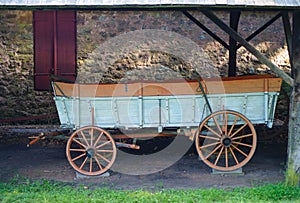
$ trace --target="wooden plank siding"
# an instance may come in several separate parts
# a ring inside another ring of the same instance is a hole
[[[138,81],[125,84],[75,84],[60,82],[54,82],[53,86],[56,96],[81,97],[113,97],[148,96],[189,95],[202,94],[199,90],[199,85],[197,81],[187,81],[184,80],[180,81],[153,82],[142,81],[144,82]],[[274,78],[269,75],[259,75],[257,76],[244,76],[221,78],[215,78],[205,79],[201,82],[205,88],[205,94],[222,94],[258,92],[279,92],[281,87],[282,79],[278,78]]]

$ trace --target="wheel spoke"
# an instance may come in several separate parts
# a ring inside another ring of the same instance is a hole
[[[93,138],[94,140],[93,136],[94,130],[95,129],[91,128],[90,133],[91,139],[90,146],[93,146]]]
[[[86,153],[84,153],[72,159],[73,162],[78,159],[86,155]]]
[[[200,134],[199,137],[207,139],[215,140],[219,141],[221,139],[218,138],[212,137],[205,135],[207,136]]]
[[[221,147],[221,145],[218,145],[210,154],[205,157],[205,159],[207,159]]]
[[[73,141],[80,145],[84,148],[87,148],[87,146],[82,143],[81,142],[74,138]]]
[[[80,133],[84,140],[87,146],[89,146],[89,144],[86,138],[84,133],[82,132],[84,131],[80,131]]]
[[[228,114],[226,113],[224,114],[223,114],[225,118],[223,118],[224,120],[224,124],[222,128],[222,130],[223,130],[225,135],[227,135],[228,125]]]
[[[228,168],[228,150],[226,146],[225,148],[225,156],[226,168]]]
[[[107,163],[111,162],[109,160],[100,154],[96,153],[98,154],[95,155],[102,159],[106,161]]]
[[[88,159],[88,158],[87,156],[79,168],[81,170],[87,161]]]
[[[221,142],[216,142],[212,143],[205,145],[199,148],[202,149],[209,147],[214,146],[220,143]]]
[[[243,129],[248,125],[246,122],[245,124],[232,134],[230,137],[233,137]]]
[[[237,150],[239,152],[246,157],[249,156],[247,154],[234,145],[230,145]]]
[[[92,166],[93,158],[90,158],[90,163],[89,172],[92,172]]]
[[[98,165],[101,171],[102,169],[103,171],[103,168],[98,159],[97,158],[96,156],[95,159],[95,160]]]
[[[70,149],[70,151],[79,152],[86,152],[86,150],[84,149]]]
[[[101,138],[103,134],[103,132],[101,132],[98,136],[97,140],[95,141],[94,146],[96,146]]]
[[[96,147],[96,149],[100,148],[110,143],[110,141],[107,141],[105,142],[100,145]]]
[[[230,136],[232,132],[232,131],[234,128],[237,121],[239,117],[237,116],[235,116],[235,119],[231,127],[229,133],[228,131],[228,136],[233,137],[231,136]]]
[[[231,146],[229,149],[232,155],[233,156],[236,163],[237,164],[239,164],[239,162],[237,158],[236,157],[236,156],[231,148]]]
[[[252,148],[254,146],[251,145],[239,142],[234,141],[231,143],[244,146]]]
[[[218,155],[216,161],[215,159],[214,165],[217,165],[218,162],[224,148],[224,147],[223,145]]]
[[[217,127],[220,132],[220,134],[222,134],[222,130],[218,122],[215,117],[213,117],[214,123],[215,123]]]
[[[243,139],[241,138],[251,137],[254,135],[252,134],[246,134],[248,135],[244,135],[232,138],[232,140]]]
[[[217,136],[221,138],[221,135],[220,135],[208,126],[205,124],[204,127],[205,127],[211,132]]]

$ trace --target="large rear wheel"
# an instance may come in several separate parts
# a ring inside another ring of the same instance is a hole
[[[243,115],[237,112],[223,110],[225,111],[219,111],[212,114],[205,118],[200,125],[196,133],[195,144],[200,158],[209,166],[214,169],[222,171],[231,171],[242,167],[250,160],[254,153],[256,148],[257,138],[255,129],[251,122]]]

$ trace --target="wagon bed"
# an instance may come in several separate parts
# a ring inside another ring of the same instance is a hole
[[[153,82],[134,82],[123,84],[72,84],[57,82],[53,83],[55,94],[55,100],[62,126],[78,128],[92,124],[92,108],[94,108],[94,125],[106,128],[134,128],[155,127],[159,128],[170,127],[189,127],[198,126],[201,119],[212,113],[207,109],[203,94],[199,89],[199,85],[197,81],[181,81]],[[225,109],[229,109],[234,110],[243,114],[254,124],[259,124],[266,123],[270,128],[272,126],[277,98],[281,85],[281,78],[274,78],[269,75],[261,76],[243,76],[237,77],[205,79],[205,91],[211,106],[214,111]]]
[[[270,75],[257,75],[236,77],[189,80],[176,80],[160,82],[142,81],[129,81],[117,84],[73,84],[53,81],[54,97],[62,128],[71,128],[76,130],[71,136],[67,145],[67,156],[70,163],[78,172],[89,175],[98,175],[109,169],[114,161],[116,154],[114,138],[106,129],[149,129],[155,128],[159,134],[164,135],[164,129],[176,129],[176,133],[183,129],[188,129],[190,133],[187,133],[195,142],[199,155],[204,162],[214,169],[226,171],[233,170],[241,167],[251,159],[256,147],[256,135],[253,124],[265,124],[269,127],[272,127],[277,100],[282,81],[280,78],[275,78]],[[104,149],[103,153],[110,152],[109,158],[105,158],[102,164],[103,155],[98,156],[97,150],[104,137],[110,142],[110,149]],[[75,144],[85,150],[75,150],[71,146]],[[85,160],[75,163],[81,158]]]

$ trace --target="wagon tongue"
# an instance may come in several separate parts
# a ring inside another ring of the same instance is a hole
[[[140,149],[140,146],[135,144],[129,144],[120,142],[116,142],[116,146],[120,148],[121,147],[133,149],[138,149],[136,150]]]

